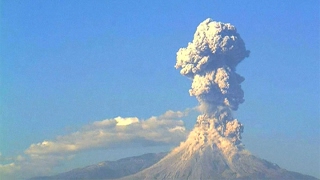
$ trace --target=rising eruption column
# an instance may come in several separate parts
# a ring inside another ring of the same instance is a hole
[[[239,105],[244,102],[244,93],[240,85],[245,79],[235,72],[238,64],[248,56],[250,52],[246,49],[243,41],[234,26],[228,23],[217,22],[210,19],[205,19],[197,28],[192,42],[188,43],[187,47],[179,49],[177,53],[176,69],[180,69],[180,73],[193,81],[189,92],[191,96],[195,96],[199,102],[199,109],[201,113],[197,118],[196,124],[188,136],[185,142],[183,142],[157,163],[150,167],[134,175],[128,176],[122,179],[129,180],[139,180],[143,179],[148,180],[154,179],[163,180],[172,180],[217,179],[221,180],[226,179],[277,179],[286,180],[310,179],[314,180],[315,178],[282,169],[277,165],[256,157],[246,150],[241,142],[241,134],[243,131],[243,126],[237,119],[233,118],[232,111],[237,110]]]

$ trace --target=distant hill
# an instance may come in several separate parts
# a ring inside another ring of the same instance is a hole
[[[83,168],[78,168],[70,171],[55,175],[51,176],[47,176],[37,177],[32,178],[29,180],[81,180],[88,179],[92,180],[109,179],[115,179],[134,174],[144,169],[149,167],[157,162],[164,157],[168,153],[149,153],[144,155],[125,158],[115,161],[106,161],[99,163],[95,165],[91,165]]]

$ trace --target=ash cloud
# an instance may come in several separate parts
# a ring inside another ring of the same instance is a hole
[[[241,84],[245,79],[236,72],[236,67],[244,58],[248,57],[250,52],[246,50],[244,42],[241,38],[234,26],[229,23],[216,22],[209,18],[198,25],[193,41],[189,43],[187,47],[179,49],[177,53],[176,69],[180,69],[180,74],[189,78],[193,81],[189,92],[191,96],[195,96],[199,102],[199,109],[203,114],[198,117],[196,126],[200,127],[206,131],[208,130],[218,132],[219,136],[211,136],[217,139],[221,137],[225,137],[233,144],[240,144],[241,134],[243,131],[243,126],[238,120],[233,118],[232,111],[237,110],[239,105],[244,102],[244,93],[241,88]]]
[[[237,110],[239,105],[244,102],[244,94],[240,84],[244,81],[243,77],[236,73],[236,66],[245,58],[249,56],[249,52],[245,47],[244,43],[234,26],[228,23],[223,23],[214,21],[211,19],[205,19],[198,27],[194,35],[193,41],[185,48],[181,48],[177,53],[177,60],[175,68],[180,69],[181,74],[190,78],[193,80],[191,89],[189,91],[190,95],[195,97],[199,100],[200,108],[204,113],[209,114],[215,112],[218,107],[227,107],[233,110]]]

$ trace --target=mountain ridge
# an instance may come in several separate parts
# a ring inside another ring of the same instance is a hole
[[[29,180],[66,180],[97,179],[95,180],[102,179],[114,179],[122,177],[128,175],[133,174],[154,164],[162,158],[168,153],[165,152],[158,153],[149,153],[137,156],[123,158],[115,161],[104,161],[97,164],[87,166],[82,168],[78,168],[62,173],[57,174],[52,176],[42,176],[30,178]]]

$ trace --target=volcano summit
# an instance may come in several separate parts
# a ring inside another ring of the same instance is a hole
[[[199,102],[199,109],[202,115],[198,116],[195,127],[190,133],[186,141],[182,143],[156,164],[136,174],[122,178],[125,179],[179,179],[183,180],[190,179],[258,179],[317,179],[312,177],[289,171],[282,169],[277,165],[258,158],[252,155],[246,150],[241,142],[241,134],[243,131],[243,125],[236,119],[232,116],[232,111],[237,110],[239,105],[244,102],[244,93],[240,85],[245,79],[236,72],[236,66],[249,55],[249,51],[245,47],[244,43],[234,26],[228,23],[217,22],[210,19],[205,19],[197,28],[192,42],[185,48],[181,48],[177,53],[177,60],[175,68],[180,69],[180,73],[192,80],[192,85],[189,91],[190,95],[196,97]]]

